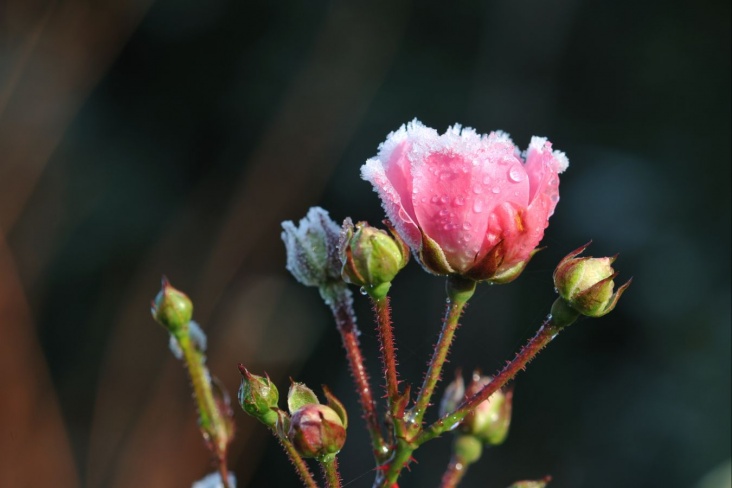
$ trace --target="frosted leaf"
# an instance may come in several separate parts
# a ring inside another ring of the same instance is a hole
[[[341,228],[329,217],[328,212],[319,207],[312,207],[305,218],[301,219],[297,227],[292,221],[286,221],[282,223],[283,230],[281,237],[285,244],[287,255],[287,268],[299,282],[307,286],[321,286],[330,281],[339,281],[341,264],[338,249]]]

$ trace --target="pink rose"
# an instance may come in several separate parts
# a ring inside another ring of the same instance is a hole
[[[456,124],[442,135],[415,120],[391,133],[379,147],[378,155],[365,163],[361,169],[362,177],[374,186],[391,221],[426,270],[438,274],[459,274],[478,281],[508,282],[518,276],[541,240],[558,200],[558,175],[568,167],[568,161],[563,152],[552,151],[551,144],[545,138],[533,137],[527,151],[521,154],[507,134],[497,131],[485,136]]]

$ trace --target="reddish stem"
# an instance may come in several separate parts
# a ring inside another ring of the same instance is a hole
[[[553,324],[550,315],[536,334],[521,350],[512,361],[505,366],[493,379],[493,380],[474,395],[461,403],[455,411],[444,416],[424,430],[415,440],[416,444],[420,445],[429,440],[440,435],[462,420],[482,402],[486,400],[495,392],[506,384],[536,356],[558,333],[563,328]]]
[[[442,478],[440,488],[456,488],[459,483],[462,479],[467,471],[468,465],[462,458],[455,454],[453,454],[449,464]]]
[[[358,338],[360,333],[357,326],[350,293],[345,293],[331,307],[338,331],[341,336],[343,346],[346,352],[350,370],[355,384],[363,414],[371,439],[374,456],[378,462],[382,461],[388,450],[381,431],[374,401],[368,373],[366,369]]]
[[[383,368],[386,384],[386,390],[389,403],[389,410],[393,415],[396,411],[399,398],[396,352],[394,341],[389,301],[388,295],[380,298],[372,298],[373,307],[376,315]]]

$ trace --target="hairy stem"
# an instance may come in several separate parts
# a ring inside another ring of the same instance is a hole
[[[397,410],[397,406],[399,397],[396,352],[394,341],[389,300],[388,296],[384,296],[380,298],[372,297],[372,301],[377,320],[378,334],[380,344],[382,361],[386,386],[387,397],[389,406],[389,411],[393,417]]]
[[[271,429],[276,438],[277,437],[289,458],[301,480],[303,482],[303,486],[307,488],[319,488],[313,476],[304,460],[297,451],[293,445],[288,439],[280,437],[277,433],[275,429]]]
[[[526,365],[556,336],[563,326],[554,324],[550,315],[536,334],[520,351],[513,360],[509,363],[494,377],[492,381],[471,397],[463,401],[454,412],[447,414],[435,422],[419,434],[415,440],[416,444],[420,445],[429,440],[436,437],[449,430],[455,425],[461,421],[482,402],[486,400],[495,392],[515,377],[519,371],[525,369]]]
[[[332,302],[331,307],[338,331],[341,336],[343,346],[345,350],[351,373],[355,384],[366,425],[371,441],[373,453],[377,462],[382,462],[389,449],[384,440],[376,410],[368,373],[365,366],[363,355],[361,351],[358,337],[360,333],[357,326],[352,304],[351,292],[344,288],[342,293],[338,294]]]
[[[340,475],[338,469],[338,462],[335,456],[331,459],[320,462],[326,482],[327,488],[341,488],[341,480]]]
[[[183,358],[190,376],[199,417],[199,426],[207,443],[215,456],[217,465],[222,478],[223,488],[230,488],[226,463],[227,448],[230,440],[229,429],[214,398],[211,386],[210,375],[205,365],[204,354],[195,347],[187,332],[174,335],[183,354]]]

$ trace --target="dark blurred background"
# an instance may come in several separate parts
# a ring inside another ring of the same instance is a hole
[[[579,322],[557,339],[517,380],[512,431],[505,445],[488,451],[460,486],[503,488],[515,480],[553,475],[552,487],[730,487],[730,2],[721,0],[424,2],[245,2],[230,0],[7,0],[0,4],[0,481],[2,487],[184,487],[212,470],[197,428],[184,369],[168,352],[166,333],[150,319],[148,307],[164,273],[196,302],[195,316],[209,335],[209,365],[234,395],[238,385],[237,361],[270,374],[284,392],[290,375],[315,387],[326,383],[344,400],[354,420],[340,462],[347,487],[371,487],[373,465],[337,334],[315,289],[301,288],[285,270],[279,222],[303,217],[311,205],[323,205],[337,221],[347,216],[377,222],[383,217],[377,197],[358,172],[389,132],[415,117],[440,131],[457,122],[484,132],[502,128],[523,148],[533,134],[546,136],[571,159],[562,180],[561,201],[543,242],[547,247],[514,285],[479,288],[462,323],[446,374],[459,367],[494,373],[535,330],[553,301],[551,272],[562,255],[593,238],[593,255],[621,254],[616,266],[623,281],[634,275],[633,285],[611,316]],[[437,336],[444,304],[443,281],[412,264],[395,281],[392,301],[403,378],[418,382]],[[237,437],[229,459],[242,487],[286,487],[299,485],[284,455],[265,429],[236,409]],[[449,457],[450,439],[441,439],[417,451],[418,464],[399,482],[402,488],[436,486]],[[356,297],[368,363],[377,377],[377,352],[368,303]]]

